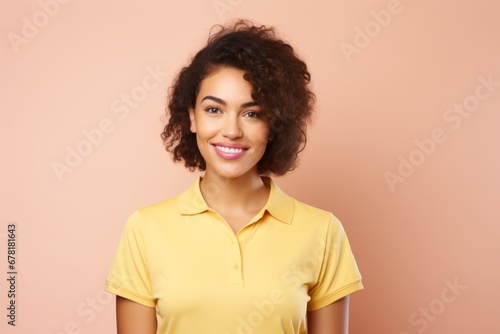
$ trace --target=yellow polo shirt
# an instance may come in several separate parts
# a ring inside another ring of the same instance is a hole
[[[147,306],[156,308],[159,334],[235,334],[306,333],[306,311],[320,309],[345,296],[363,288],[360,274],[341,223],[330,213],[300,202],[287,195],[268,177],[262,178],[270,187],[269,199],[263,209],[243,228],[236,234],[218,213],[208,207],[200,192],[200,176],[195,183],[180,195],[138,210],[130,216],[125,225],[121,240],[107,276],[105,286],[107,291]]]

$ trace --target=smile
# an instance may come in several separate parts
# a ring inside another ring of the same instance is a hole
[[[217,154],[222,158],[228,160],[236,159],[243,155],[247,150],[247,148],[239,147],[230,147],[218,145],[213,145],[214,148]]]
[[[221,151],[227,153],[232,153],[230,154],[239,153],[243,151],[243,149],[241,148],[232,148],[221,146],[215,145],[216,148]]]

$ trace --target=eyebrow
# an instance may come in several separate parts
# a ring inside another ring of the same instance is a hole
[[[227,103],[223,100],[217,97],[211,96],[212,95],[207,95],[200,101],[202,102],[205,100],[212,100],[216,102],[225,106],[227,106]],[[244,108],[248,107],[257,106],[259,105],[258,102],[254,101],[250,101],[252,102],[248,102],[241,104],[241,107]]]

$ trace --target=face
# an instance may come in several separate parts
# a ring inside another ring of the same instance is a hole
[[[214,173],[225,178],[233,178],[258,175],[257,164],[264,154],[268,142],[269,126],[261,117],[259,104],[251,98],[252,85],[243,78],[244,71],[234,68],[222,67],[211,74],[202,81],[194,109],[190,109],[191,131],[196,133],[198,147],[206,162],[206,176]]]

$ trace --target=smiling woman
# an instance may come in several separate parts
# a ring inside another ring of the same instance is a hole
[[[170,120],[161,134],[167,151],[172,152],[174,161],[182,161],[191,170],[198,169],[205,172],[191,187],[179,195],[138,210],[128,219],[116,254],[106,280],[106,290],[117,295],[117,321],[119,334],[152,333],[277,333],[344,334],[348,332],[348,295],[363,288],[360,274],[341,223],[330,213],[297,201],[284,193],[272,180],[271,175],[282,175],[295,168],[298,154],[305,146],[307,124],[312,113],[315,96],[309,89],[310,75],[305,64],[296,54],[291,46],[276,36],[273,28],[254,25],[246,21],[238,21],[235,25],[222,29],[210,38],[206,47],[199,51],[188,66],[181,70],[170,91],[167,112]]]

